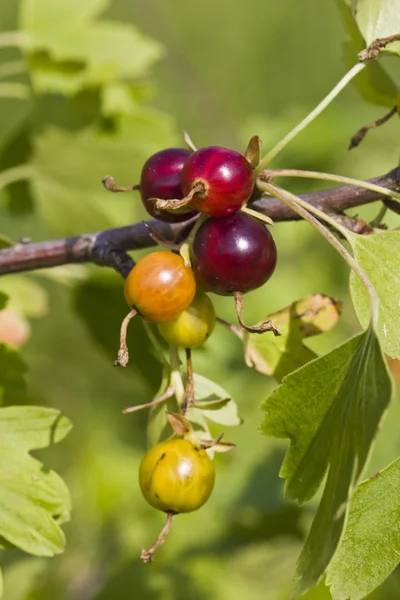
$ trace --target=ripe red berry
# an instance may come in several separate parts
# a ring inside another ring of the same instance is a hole
[[[261,286],[270,278],[276,265],[277,255],[275,243],[268,229],[258,221],[241,212],[238,212],[230,216],[222,218],[209,218],[200,227],[195,237],[192,250],[192,257],[193,267],[197,280],[208,290],[220,295],[229,295],[234,292],[248,292]]]
[[[201,188],[190,201],[190,205],[196,209],[214,216],[227,216],[237,211],[251,196],[254,186],[254,174],[251,166],[244,156],[233,150],[215,146],[203,147],[190,155],[182,171],[182,187],[183,193],[186,197],[197,185]]]
[[[124,289],[126,301],[131,307],[136,308],[139,314],[148,321],[158,323],[172,319],[177,316],[189,306],[195,296],[196,286],[194,275],[191,267],[186,267],[181,256],[168,251],[160,251],[147,255],[136,264],[125,281]]]
[[[180,199],[184,196],[181,186],[181,174],[185,163],[191,155],[190,151],[184,148],[169,148],[158,152],[151,156],[145,163],[142,169],[140,181],[140,192],[143,204],[149,214],[155,218],[167,222],[182,222],[192,217],[197,213],[190,207],[183,207],[172,212],[157,209],[155,202],[149,202],[149,198],[157,198],[165,200],[176,199]]]

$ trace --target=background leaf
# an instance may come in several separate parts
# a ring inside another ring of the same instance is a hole
[[[365,236],[349,233],[349,238],[355,258],[364,271],[375,288],[380,300],[378,325],[377,332],[383,351],[393,358],[400,358],[400,343],[398,334],[400,327],[400,231],[385,231],[369,236]],[[351,271],[350,280],[350,286],[353,303],[361,326],[366,327],[370,318],[369,299],[364,287],[358,278]]]
[[[64,535],[58,524],[69,518],[70,504],[69,493],[64,483],[55,472],[50,470],[44,471],[40,462],[29,455],[29,450],[46,447],[62,440],[71,429],[71,423],[56,410],[31,406],[29,407],[8,407],[0,409],[0,535],[12,544],[29,553],[39,556],[52,556],[63,551],[65,543]]]
[[[266,375],[272,375],[279,380],[287,374],[305,364],[317,356],[303,343],[304,339],[330,330],[337,322],[343,307],[340,302],[323,294],[313,294],[304,299],[299,300],[280,310],[267,316],[264,320],[270,320],[281,332],[281,336],[251,334],[238,328],[233,331],[243,340],[244,346],[245,360],[247,365]]]
[[[289,438],[291,443],[281,470],[281,476],[286,478],[285,490],[288,497],[304,502],[315,494],[327,470],[327,479],[321,501],[308,536],[298,562],[296,594],[300,595],[317,583],[327,567],[338,545],[346,517],[347,505],[353,484],[360,476],[365,466],[375,434],[391,396],[391,383],[377,338],[371,328],[327,354],[313,361],[285,378],[282,383],[261,406],[266,413],[261,426],[262,433],[276,437]]]
[[[360,94],[365,100],[374,104],[386,106],[391,108],[395,105],[396,101],[398,87],[384,69],[380,61],[375,60],[370,62],[367,68],[362,71],[357,77],[352,80],[352,83]],[[337,5],[344,25],[349,35],[349,39],[343,43],[344,58],[348,67],[351,68],[357,60],[358,53],[365,48],[367,44],[361,33],[354,15],[351,0],[336,0]]]
[[[196,416],[198,412],[202,413],[204,417],[218,424],[228,426],[237,426],[241,424],[241,420],[238,415],[236,403],[230,398],[228,392],[219,385],[203,376],[195,373],[194,378],[196,408],[191,408],[188,412],[188,417],[190,421],[193,417],[196,421]],[[213,407],[210,403],[218,400],[223,400]],[[206,409],[201,405],[205,403]]]
[[[366,40],[367,45],[371,44],[375,39],[387,37],[400,32],[400,0],[358,0],[355,10],[355,17],[361,32]],[[394,42],[386,47],[383,51],[400,55],[400,42]]]
[[[358,486],[353,496],[348,518],[342,541],[328,570],[327,583],[330,587],[333,600],[361,600],[367,596],[384,581],[400,562],[400,536],[399,525],[400,503],[400,459],[397,459],[389,466]]]

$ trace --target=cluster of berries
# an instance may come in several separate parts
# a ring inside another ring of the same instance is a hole
[[[129,358],[126,343],[126,329],[130,319],[137,314],[147,322],[156,323],[162,337],[172,346],[186,348],[186,357],[190,356],[190,350],[203,344],[213,331],[216,319],[215,310],[207,292],[225,296],[233,294],[240,324],[248,330],[259,333],[268,330],[280,334],[269,321],[253,328],[244,324],[241,315],[242,295],[263,285],[270,277],[275,269],[277,254],[273,237],[263,223],[246,213],[244,206],[254,192],[255,180],[252,166],[246,157],[230,149],[211,146],[192,151],[182,148],[170,148],[156,153],[147,160],[143,167],[139,185],[128,188],[116,188],[112,179],[112,191],[131,189],[139,190],[145,209],[155,218],[172,223],[193,219],[193,226],[179,253],[168,250],[154,252],[141,259],[132,269],[125,281],[125,298],[132,310],[124,321],[121,330],[121,343],[116,364],[125,366]],[[170,515],[196,510],[208,499],[214,484],[214,466],[206,451],[210,446],[217,450],[221,440],[197,441],[185,416],[188,409],[195,404],[193,381],[189,381],[189,368],[187,393],[178,413],[170,422],[175,430],[174,436],[149,450],[142,461],[139,478],[143,495],[150,504]],[[155,546],[142,554],[143,561],[151,560],[155,547],[161,543],[159,539]]]

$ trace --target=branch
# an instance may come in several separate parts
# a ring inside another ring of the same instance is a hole
[[[145,224],[141,222],[128,226],[62,239],[36,243],[20,243],[0,251],[0,275],[75,263],[91,262],[100,265],[114,268],[125,278],[134,264],[132,258],[125,252],[149,247],[157,245]],[[342,211],[382,199],[390,209],[399,212],[399,204],[386,198],[378,193],[352,186],[343,186],[299,196],[305,201],[322,211],[339,219],[347,227],[358,233],[362,232],[364,222],[344,215]],[[271,218],[276,222],[301,219],[298,215],[276,198],[265,196],[253,200],[249,203],[251,208]],[[184,240],[197,218],[184,223],[171,224],[155,220],[150,222],[151,229],[160,238],[175,242]],[[400,191],[400,166],[385,175],[369,181],[393,191]]]

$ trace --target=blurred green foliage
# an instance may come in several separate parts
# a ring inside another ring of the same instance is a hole
[[[259,134],[268,149],[306,114],[346,71],[340,49],[345,37],[335,3],[260,0],[187,3],[177,0],[120,0],[108,1],[1,0],[0,30],[22,29],[31,36],[28,49],[0,48],[0,69],[11,62],[23,64],[19,73],[0,79],[0,83],[19,83],[19,97],[0,97],[0,171],[29,164],[31,170],[6,188],[0,183],[0,233],[17,240],[25,236],[39,240],[123,225],[146,218],[138,197],[109,195],[101,188],[101,178],[111,173],[119,183],[136,183],[144,160],[154,151],[181,142],[181,129],[189,131],[196,145],[217,144],[243,149],[251,135]],[[18,550],[0,553],[6,600],[152,600],[289,599],[297,557],[317,503],[301,507],[283,499],[283,485],[277,476],[287,443],[255,434],[261,419],[260,404],[274,386],[274,380],[244,366],[240,341],[219,327],[204,348],[194,351],[195,371],[220,383],[237,400],[245,424],[226,431],[226,437],[237,444],[236,451],[216,457],[218,476],[214,495],[200,512],[176,518],[171,535],[151,567],[139,563],[140,549],[153,543],[164,517],[146,505],[140,494],[137,479],[138,464],[146,448],[146,414],[121,415],[124,407],[149,401],[157,389],[162,375],[139,323],[133,323],[130,333],[131,362],[126,370],[113,369],[120,322],[126,310],[119,276],[102,269],[83,265],[0,279],[17,315],[29,323],[30,335],[20,352],[29,368],[26,378],[31,402],[60,409],[75,425],[65,442],[40,455],[65,478],[72,494],[72,522],[65,526],[67,550],[55,559],[31,559]],[[315,291],[343,299],[344,311],[337,328],[306,343],[317,353],[325,352],[359,330],[348,292],[348,272],[338,255],[304,223],[276,224],[274,231],[279,253],[278,269],[268,285],[246,297],[244,316],[251,323]],[[398,158],[399,123],[394,119],[384,128],[371,132],[357,151],[347,154],[348,139],[360,126],[382,115],[382,108],[365,103],[350,86],[329,109],[283,152],[276,165],[334,172],[363,179],[379,175],[394,167]],[[400,453],[397,425],[400,409],[394,404],[378,441],[367,475],[386,465]],[[370,599],[395,600],[400,596],[400,578],[396,572]],[[234,320],[233,302],[226,298],[215,298],[218,315]],[[330,593],[322,584],[307,594],[306,600],[329,600]],[[18,363],[20,374],[14,394],[5,403],[18,403],[24,368]],[[290,188],[301,193],[320,184],[290,181]],[[367,207],[359,216],[372,217],[379,207]],[[387,223],[397,226],[399,217],[388,216]]]

